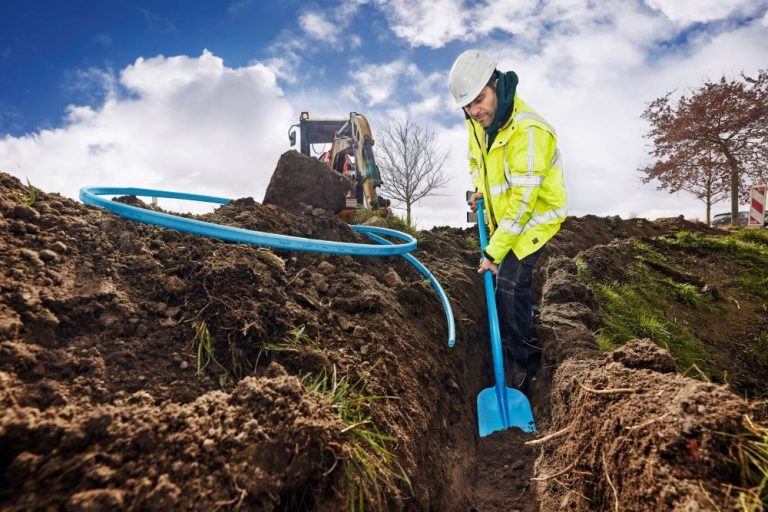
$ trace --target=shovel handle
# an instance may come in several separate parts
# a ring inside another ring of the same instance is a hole
[[[492,354],[496,394],[505,427],[511,426],[508,412],[505,373],[500,337],[499,323],[495,297],[495,292],[491,272],[487,269],[484,273],[484,282],[489,321],[491,348]],[[484,215],[484,199],[477,199],[477,214],[481,253],[487,247],[488,243]]]

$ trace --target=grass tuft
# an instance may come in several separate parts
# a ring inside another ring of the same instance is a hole
[[[589,281],[591,278],[591,274],[589,268],[587,264],[583,258],[577,256],[573,259],[577,269],[577,274],[580,279],[585,282]]]
[[[768,248],[768,229],[757,229],[751,228],[749,229],[744,229],[737,232],[733,235],[736,238],[745,242],[756,244],[764,248]]]
[[[197,375],[201,375],[206,368],[213,362],[222,372],[217,379],[219,385],[222,389],[231,383],[231,377],[227,369],[215,358],[214,341],[206,322],[198,318],[191,321],[195,333],[192,342],[192,347],[196,354],[196,367]]]
[[[197,372],[199,376],[211,361],[216,361],[213,346],[213,339],[205,321],[200,319],[196,319],[191,321],[195,332],[192,342],[192,347],[196,352]]]
[[[676,301],[686,305],[695,307],[702,303],[705,299],[703,294],[698,291],[697,287],[689,283],[682,283],[666,277],[662,282],[667,287],[669,292]]]
[[[33,208],[36,204],[41,190],[31,184],[28,178],[27,180],[27,187],[25,191],[14,191],[15,195],[26,205]]]
[[[737,436],[727,435],[734,438],[734,443],[731,448],[731,456],[738,467],[741,487],[738,492],[738,500],[741,510],[745,512],[762,512],[766,503],[768,503],[768,425],[759,423],[745,415],[744,420],[745,432]]]
[[[413,226],[409,226],[403,218],[393,213],[391,213],[383,218],[386,222],[389,228],[409,234],[415,238],[420,239],[421,235],[420,231]],[[373,217],[381,217],[378,212],[363,208],[357,208],[355,218],[354,224],[362,224],[369,219]]]
[[[280,342],[265,343],[262,348],[267,351],[276,352],[299,352],[307,349],[308,348],[314,348],[316,344],[305,334],[305,325],[301,325],[287,331]]]
[[[371,403],[377,400],[392,398],[384,396],[368,396],[361,394],[362,386],[360,382],[351,384],[346,377],[338,378],[335,365],[330,375],[325,372],[317,376],[306,375],[302,380],[307,393],[317,393],[329,400],[331,408],[336,411],[341,421],[345,426],[342,432],[349,436],[349,442],[346,446],[345,474],[347,489],[347,508],[351,511],[364,510],[367,504],[378,510],[383,510],[385,506],[385,492],[395,495],[400,493],[398,484],[403,483],[410,488],[410,481],[388,446],[397,440],[380,432],[372,420],[368,411]]]

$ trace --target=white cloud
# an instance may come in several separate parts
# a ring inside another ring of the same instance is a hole
[[[645,0],[651,8],[658,10],[671,20],[681,24],[688,24],[698,22],[707,22],[726,18],[735,13],[746,14],[754,12],[760,8],[760,3],[753,0],[698,0],[694,2],[690,2],[675,0]]]
[[[328,20],[326,16],[313,12],[308,12],[299,16],[299,24],[304,31],[312,37],[321,41],[332,43],[336,41],[338,32],[338,28]]]
[[[276,77],[290,84],[296,83],[299,81],[303,58],[303,54],[307,51],[305,42],[298,39],[281,39],[269,48],[269,50],[273,57],[265,61],[265,65],[274,73]],[[250,64],[257,63],[256,60]]]
[[[295,120],[295,115],[277,85],[274,74],[261,63],[239,68],[227,68],[221,59],[206,51],[198,58],[182,56],[140,59],[120,72],[120,85],[133,95],[125,99],[112,95],[97,108],[70,105],[64,126],[19,137],[7,136],[0,141],[0,167],[48,191],[54,191],[76,198],[80,188],[88,185],[146,187],[234,197],[252,196],[260,202],[280,154],[288,148],[286,130]]]
[[[606,16],[623,8],[624,2],[594,2],[587,0],[553,0],[542,2],[535,0],[522,0],[518,2],[500,2],[496,0],[487,0],[481,3],[472,3],[461,0],[379,0],[377,4],[389,21],[391,30],[399,37],[413,46],[426,46],[432,48],[440,48],[453,41],[475,42],[497,31],[515,37],[513,44],[517,46],[529,46],[537,44],[540,38],[549,36],[554,31],[569,31],[586,23],[601,23]]]
[[[397,60],[384,64],[370,64],[352,68],[350,78],[353,83],[351,88],[346,89],[348,94],[357,95],[368,98],[368,105],[373,106],[386,102],[397,92],[401,92],[401,97],[405,97],[405,90],[398,91],[397,87],[403,87],[419,74],[417,66],[404,60]]]
[[[602,30],[603,26],[619,22],[629,13],[632,18],[644,16],[642,11],[648,11],[655,18],[654,27],[660,29],[666,21],[680,28],[696,22],[711,22],[727,19],[733,16],[755,16],[764,13],[767,4],[761,0],[702,0],[695,2],[672,0],[646,0],[647,8],[635,3],[622,0],[605,0],[598,2],[590,0],[523,0],[512,2],[500,2],[496,0],[474,3],[461,0],[378,0],[376,4],[386,17],[394,34],[414,47],[421,46],[440,48],[453,41],[475,42],[492,35],[497,39],[501,33],[515,38],[508,42],[515,46],[534,50],[547,39],[560,33],[571,33],[586,29]],[[630,23],[622,26],[630,35],[646,27]],[[656,39],[663,39],[663,31],[654,35]]]
[[[455,39],[463,39],[467,33],[466,20],[471,14],[464,8],[462,0],[383,0],[377,3],[388,17],[393,32],[399,37],[407,41],[414,46],[421,45],[436,48],[443,46],[445,42]]]
[[[705,79],[717,79],[724,74],[733,78],[743,70],[752,76],[763,66],[768,52],[768,34],[760,18],[747,25],[735,26],[716,34],[703,33],[686,47],[662,51],[656,47],[658,40],[673,39],[678,32],[671,20],[638,6],[635,10],[625,8],[603,17],[599,23],[582,17],[583,13],[578,8],[569,15],[577,21],[567,30],[553,30],[534,52],[528,47],[516,45],[502,37],[485,43],[484,47],[498,58],[501,70],[514,69],[520,76],[519,94],[556,127],[564,156],[570,214],[623,215],[638,214],[649,218],[684,215],[688,218],[704,218],[704,204],[686,193],[672,194],[657,190],[654,184],[643,185],[637,169],[649,162],[646,138],[647,125],[640,117],[646,103],[673,89],[683,90],[700,85]],[[448,197],[426,199],[414,211],[422,225],[453,223],[461,225],[465,214],[462,210],[464,191],[470,184],[466,171],[466,136],[461,114],[457,112],[455,124],[439,131],[442,140],[451,146],[450,168],[455,178]],[[417,110],[424,100],[418,97],[409,108]],[[719,204],[714,211],[728,208]],[[441,97],[450,98],[446,89]]]
[[[304,109],[314,117],[345,117],[351,109],[367,115],[375,134],[391,114],[405,115],[436,130],[441,145],[450,151],[448,170],[455,177],[444,197],[427,198],[415,207],[415,217],[421,227],[446,224],[465,225],[464,191],[468,186],[465,130],[462,113],[453,108],[446,86],[449,63],[443,70],[432,65],[445,57],[435,49],[453,42],[456,54],[470,47],[484,48],[498,57],[500,69],[515,69],[520,76],[519,94],[557,128],[565,162],[571,213],[703,217],[703,205],[685,193],[672,195],[641,184],[637,168],[648,161],[643,135],[647,128],[640,116],[646,103],[672,89],[684,90],[723,75],[754,74],[768,55],[768,17],[765,0],[754,7],[744,1],[703,3],[700,11],[689,11],[682,3],[569,0],[470,3],[444,0],[379,0],[370,6],[384,14],[393,33],[412,48],[392,51],[381,63],[379,40],[349,33],[363,1],[347,2],[329,10],[328,25],[308,10],[297,17],[298,38],[282,33],[269,51],[274,58],[231,69],[208,51],[196,58],[181,56],[140,59],[117,74],[93,69],[81,77],[101,84],[104,99],[97,104],[69,106],[63,127],[0,140],[0,169],[8,170],[44,189],[74,196],[83,185],[130,185],[261,199],[279,154],[288,147],[286,131]],[[330,89],[315,68],[308,82],[303,58],[313,59],[332,45],[332,56],[356,47],[354,60],[344,60],[349,80]],[[754,22],[724,23],[685,32],[686,27],[700,18],[717,20],[750,12]],[[276,81],[294,83],[290,96],[285,98]],[[671,44],[684,36],[686,44]]]
[[[299,13],[297,22],[301,30],[288,29],[282,30],[267,50],[272,57],[265,62],[278,78],[290,84],[296,84],[305,77],[308,67],[305,63],[310,62],[314,70],[321,68],[329,52],[341,51],[345,48],[354,49],[359,48],[362,43],[361,36],[353,32],[349,27],[358,11],[367,0],[348,0],[322,11],[310,10]],[[326,62],[335,70],[344,64],[347,60],[335,61]]]

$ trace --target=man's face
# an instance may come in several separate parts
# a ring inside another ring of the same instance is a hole
[[[491,124],[494,118],[498,103],[495,89],[490,86],[486,86],[474,100],[464,107],[465,112],[473,119],[486,128]]]

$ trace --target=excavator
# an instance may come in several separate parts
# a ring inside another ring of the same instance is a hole
[[[378,195],[376,189],[382,182],[375,160],[373,150],[374,141],[368,121],[364,116],[351,111],[348,118],[322,119],[310,119],[309,112],[301,112],[299,122],[289,127],[289,139],[291,147],[295,147],[297,130],[300,136],[300,152],[311,157],[316,156],[332,170],[347,178],[353,184],[346,200],[346,209],[340,214],[346,221],[348,217],[354,218],[355,209],[364,208],[377,211],[383,217],[389,214],[390,201]],[[322,145],[322,149],[316,150],[315,145]]]

